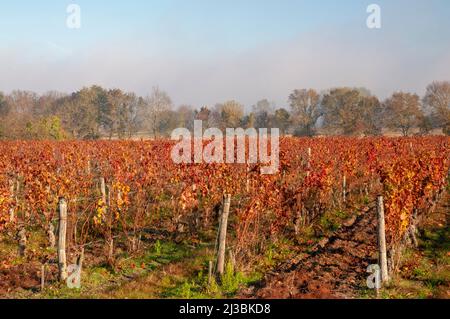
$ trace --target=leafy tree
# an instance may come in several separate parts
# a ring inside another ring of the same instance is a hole
[[[220,110],[221,122],[220,124],[222,129],[229,128],[235,128],[239,127],[241,122],[241,118],[243,117],[243,106],[237,102],[235,101],[228,101],[218,107]]]
[[[137,130],[140,123],[138,116],[138,111],[143,105],[143,99],[138,97],[133,93],[125,93],[118,89],[117,89],[107,91],[106,99],[106,103],[101,105],[101,124],[103,128],[107,133],[110,139],[116,134],[120,138],[131,137]]]
[[[137,133],[142,123],[142,119],[139,116],[139,111],[144,107],[145,103],[143,98],[137,96],[133,93],[128,93],[126,96],[125,102],[122,106],[120,114],[120,124],[121,134],[124,135],[126,134],[128,138],[130,138]]]
[[[275,127],[280,129],[280,134],[285,134],[288,127],[289,127],[290,121],[290,116],[289,112],[285,109],[284,108],[280,108],[275,111],[272,122],[272,127]]]
[[[5,116],[8,112],[8,105],[5,97],[3,93],[1,91],[0,93],[0,116]]]
[[[255,115],[252,111],[251,113],[243,117],[242,122],[242,126],[245,128],[255,128],[256,121],[255,116]]]
[[[255,114],[255,127],[258,128],[267,128],[271,127],[271,114],[266,111],[262,111]]]
[[[56,91],[49,91],[39,96],[36,102],[33,116],[47,116],[56,115],[60,116],[59,114],[62,110],[61,111],[62,102],[67,95]]]
[[[352,135],[364,133],[365,127],[363,112],[364,104],[364,96],[360,89],[344,88],[337,88],[332,90],[323,97],[322,105],[324,110],[324,127],[335,132],[339,132],[345,135]]]
[[[42,124],[45,130],[45,134],[49,137],[54,140],[62,140],[66,138],[66,134],[62,126],[62,124],[60,118],[56,116],[51,116],[43,120]]]
[[[273,108],[270,102],[266,99],[263,99],[259,101],[254,105],[252,107],[252,112],[256,114],[261,112],[265,112],[269,114],[273,112]]]
[[[193,131],[194,126],[194,122],[196,115],[196,113],[193,107],[189,105],[180,105],[177,110],[176,115],[177,113],[178,125],[177,127],[184,127],[191,131]]]
[[[408,136],[412,128],[417,127],[423,114],[420,108],[420,100],[418,95],[416,94],[400,92],[396,92],[390,98],[385,101],[385,116],[384,116],[386,123],[389,128],[401,131],[404,136]]]
[[[315,126],[319,118],[322,114],[320,106],[320,96],[315,90],[311,89],[304,89],[300,90],[296,90],[289,96],[289,100],[292,114],[292,121],[295,128],[295,135],[302,135],[311,136],[315,134]]]
[[[222,104],[216,104],[213,109],[212,108],[209,114],[208,113],[208,118],[207,123],[203,122],[203,127],[204,129],[208,127],[211,128],[211,127],[224,128],[222,116]]]
[[[57,141],[65,139],[67,136],[65,131],[63,130],[61,121],[59,117],[55,116],[49,116],[51,117],[46,117],[36,121],[32,122],[27,122],[25,127],[26,133],[26,137],[30,139],[43,140],[57,140]]]
[[[256,105],[252,106],[252,113],[254,114],[255,120],[255,128],[268,128],[271,126],[270,123],[271,116],[273,113],[273,108],[271,104],[267,99],[264,99],[257,102]]]
[[[200,120],[204,122],[208,122],[211,112],[208,108],[209,107],[203,106],[205,107],[201,107],[201,108],[198,112],[196,109],[195,114],[195,120]]]
[[[84,139],[96,139],[100,137],[100,128],[102,124],[102,110],[106,110],[107,98],[107,91],[98,86],[91,86],[93,87],[83,89],[73,94],[66,103],[66,117],[68,121],[68,125],[70,128],[74,137]]]
[[[8,114],[7,103],[4,95],[1,91],[0,94],[0,138],[3,138],[5,134],[5,124],[4,117]]]
[[[124,102],[125,96],[123,92],[117,88],[113,90],[109,90],[106,95],[106,103],[102,104],[101,115],[101,123],[103,127],[108,133],[110,140],[116,132],[118,134],[119,127],[121,107]]]
[[[426,135],[430,133],[433,128],[433,124],[432,117],[428,115],[422,114],[423,115],[419,117],[419,123],[418,125],[420,130],[420,134],[422,135]]]
[[[377,97],[368,95],[362,96],[360,101],[361,105],[362,119],[364,126],[363,133],[366,135],[381,135],[383,126],[383,106],[380,102]]]

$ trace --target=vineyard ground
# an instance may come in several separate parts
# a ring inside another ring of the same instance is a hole
[[[134,299],[145,298],[224,298],[233,297],[240,285],[246,285],[260,279],[261,275],[255,272],[249,275],[227,271],[228,280],[218,285],[215,281],[208,284],[208,263],[214,254],[214,248],[211,242],[213,237],[208,237],[202,242],[183,241],[166,235],[149,236],[145,238],[141,253],[130,255],[120,248],[116,248],[116,261],[114,267],[109,266],[102,257],[102,244],[95,245],[86,250],[82,278],[82,289],[69,289],[58,283],[56,275],[57,271],[56,259],[51,261],[46,270],[46,288],[41,292],[40,283],[41,260],[46,255],[55,256],[55,249],[46,249],[46,239],[43,233],[36,231],[31,234],[30,240],[33,244],[29,247],[26,259],[18,256],[18,247],[11,235],[1,235],[0,240],[0,254],[9,260],[8,266],[0,267],[0,298],[33,298],[37,299],[56,298],[103,298],[107,299],[114,298]],[[75,262],[76,256],[69,256],[69,261]]]
[[[0,271],[0,298],[221,298],[377,298],[373,291],[365,288],[366,266],[376,262],[376,227],[374,208],[364,207],[357,216],[349,213],[334,214],[322,221],[327,230],[322,236],[304,233],[300,242],[295,244],[288,241],[269,247],[267,253],[252,268],[244,273],[233,273],[229,266],[221,283],[208,281],[208,262],[213,256],[214,247],[209,239],[196,244],[171,241],[163,238],[149,238],[143,253],[137,256],[130,256],[119,250],[116,265],[113,270],[97,257],[102,246],[92,248],[86,257],[87,262],[82,276],[83,286],[80,290],[71,290],[56,284],[56,265],[50,266],[46,277],[49,284],[44,291],[40,291],[40,262],[16,258],[10,267]],[[443,203],[427,221],[420,233],[420,247],[406,251],[399,272],[378,297],[385,298],[450,298],[450,231],[448,225],[449,198],[448,193]],[[16,255],[17,246],[15,242],[4,237],[0,241],[0,253]],[[40,245],[45,245],[44,235],[36,231],[33,235],[31,254],[39,254]]]
[[[356,292],[364,285],[365,271],[369,264],[376,264],[376,214],[374,208],[369,208],[348,221],[343,227],[330,237],[326,239],[309,254],[300,258],[286,261],[277,267],[273,273],[267,276],[263,282],[247,291],[249,297],[276,299],[297,298],[356,298]]]
[[[446,197],[439,208],[426,222],[420,231],[419,245],[418,249],[409,249],[403,254],[403,258],[399,273],[395,275],[391,283],[381,294],[381,298],[429,298],[450,299],[450,229],[449,225],[450,219],[450,198],[448,190]]]
[[[409,248],[402,255],[399,272],[393,275],[388,285],[377,295],[375,291],[367,288],[366,280],[369,274],[365,271],[369,265],[377,263],[376,212],[373,208],[359,214],[352,225],[345,225],[332,236],[325,240],[323,246],[305,256],[284,262],[279,265],[258,284],[242,290],[241,297],[254,298],[328,298],[385,298],[390,299],[415,298],[433,298],[446,299],[450,298],[450,230],[449,226],[450,196],[448,190],[436,210],[425,222],[420,231],[418,249]]]

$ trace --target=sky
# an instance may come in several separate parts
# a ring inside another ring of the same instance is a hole
[[[287,107],[289,94],[295,89],[313,88],[319,91],[338,86],[365,87],[382,99],[400,90],[423,94],[427,85],[435,80],[450,80],[450,1],[446,0],[241,0],[126,0],[0,0],[0,90],[7,93],[15,89],[32,90],[41,93],[52,90],[70,92],[95,84],[110,88],[119,88],[145,96],[156,86],[168,93],[176,105],[210,106],[233,99],[249,107],[264,98],[274,102],[279,107]],[[381,29],[369,29],[366,24],[368,6],[373,3],[381,7]],[[67,28],[67,6],[75,3],[81,7],[81,29]]]

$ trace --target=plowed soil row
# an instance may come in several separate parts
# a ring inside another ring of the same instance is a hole
[[[377,228],[376,213],[375,209],[370,209],[348,222],[331,237],[323,241],[314,249],[312,253],[299,260],[291,260],[282,264],[274,271],[265,277],[264,281],[242,292],[242,297],[255,298],[270,298],[275,299],[296,298],[300,299],[321,298],[353,298],[357,296],[357,291],[364,287],[368,275],[367,266],[377,263],[377,239],[376,234]]]

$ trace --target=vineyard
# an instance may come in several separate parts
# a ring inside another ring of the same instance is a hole
[[[381,138],[343,138],[337,137],[306,139],[285,137],[280,140],[280,165],[278,173],[273,175],[261,175],[259,164],[175,164],[170,157],[174,142],[168,140],[136,141],[0,142],[0,240],[17,246],[17,252],[0,252],[0,297],[27,281],[28,277],[36,277],[41,268],[35,265],[47,264],[49,285],[57,284],[56,244],[58,231],[58,210],[63,199],[67,206],[67,256],[74,259],[84,250],[86,264],[103,263],[115,268],[124,252],[129,256],[142,254],[148,246],[158,244],[163,240],[195,246],[204,241],[217,246],[217,231],[224,196],[230,194],[230,219],[228,227],[227,249],[232,257],[234,267],[245,272],[275,243],[287,240],[294,244],[300,241],[307,228],[320,233],[324,216],[346,212],[346,217],[374,206],[378,195],[383,195],[386,220],[386,234],[389,253],[390,269],[394,270],[402,247],[416,241],[415,230],[427,214],[435,208],[447,190],[450,161],[450,139],[446,137]],[[39,289],[39,282],[37,278],[29,284],[28,289]],[[39,246],[33,245],[34,234],[41,234]]]

